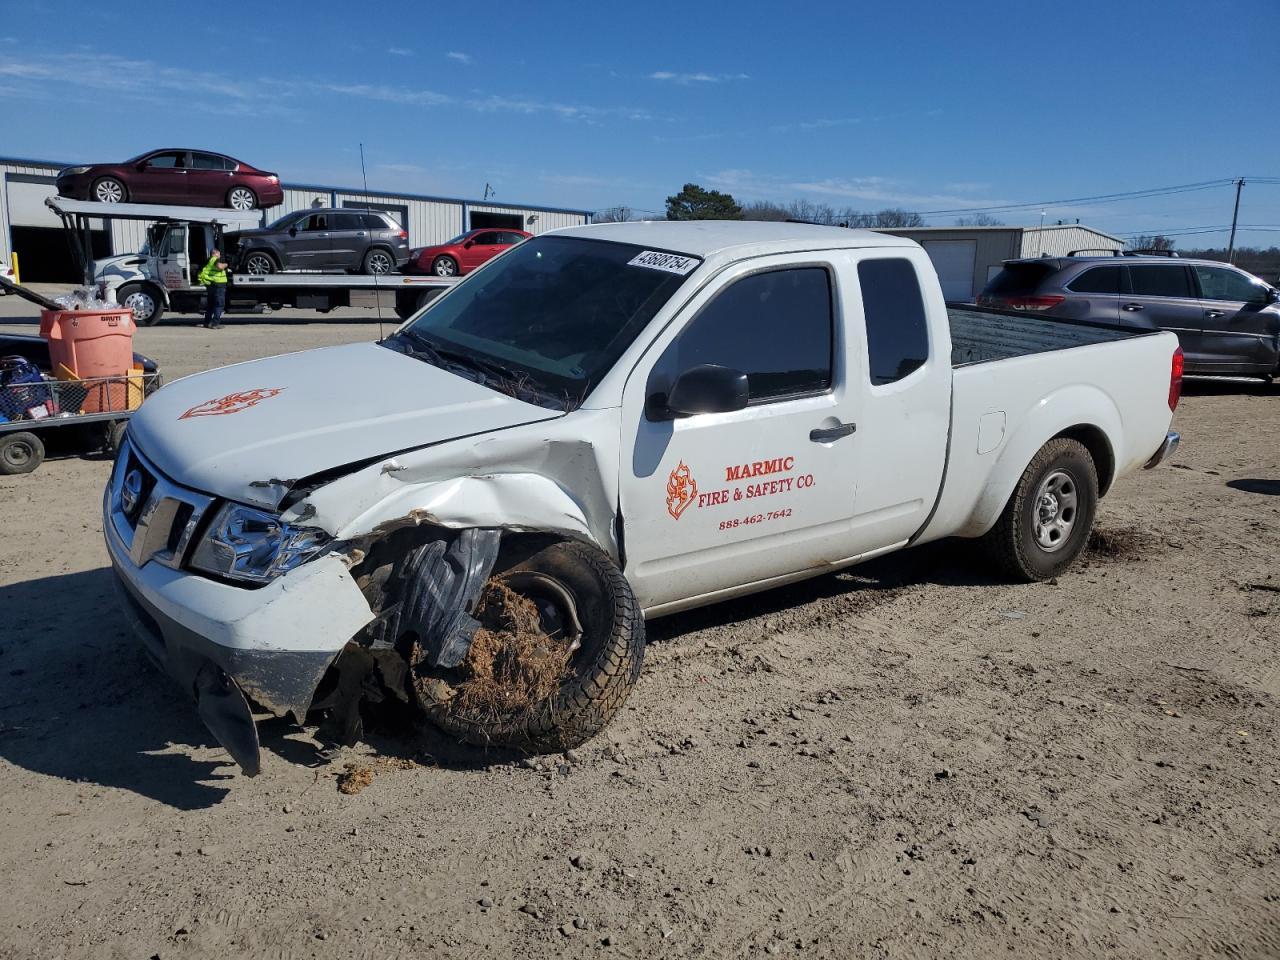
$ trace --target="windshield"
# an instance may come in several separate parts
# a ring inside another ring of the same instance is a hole
[[[527,393],[546,406],[576,409],[699,262],[694,257],[654,257],[681,262],[682,272],[630,263],[646,250],[642,247],[597,240],[544,235],[517,245],[428,307],[387,341],[386,346],[432,360],[454,362],[475,367],[483,383],[524,398]]]

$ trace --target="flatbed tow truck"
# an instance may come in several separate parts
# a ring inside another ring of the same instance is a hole
[[[147,327],[158,323],[166,312],[200,314],[204,312],[205,288],[196,279],[212,249],[221,249],[224,232],[261,226],[262,212],[187,206],[80,201],[51,196],[44,202],[60,218],[86,287],[97,289],[103,297],[132,309],[137,324]],[[360,297],[392,292],[396,315],[405,320],[459,278],[398,274],[372,275],[283,272],[269,275],[232,274],[228,291],[228,309],[265,306],[275,310],[288,306],[325,312],[358,304]],[[146,243],[140,251],[95,260],[92,255],[91,232],[94,220],[150,221]]]

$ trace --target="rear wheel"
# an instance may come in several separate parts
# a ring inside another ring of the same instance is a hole
[[[127,192],[122,182],[112,177],[104,177],[94,182],[91,192],[93,200],[105,203],[117,203],[124,202],[127,198]]]
[[[379,248],[375,248],[368,251],[364,259],[362,267],[363,273],[373,275],[383,275],[392,273],[395,268],[395,260],[389,251]]]
[[[18,475],[32,472],[43,462],[45,455],[45,447],[41,440],[34,434],[26,432],[17,432],[0,436],[0,475]]]
[[[158,322],[163,313],[163,302],[152,287],[141,283],[123,285],[116,293],[118,305],[132,310],[134,322],[140,326],[151,326]]]
[[[444,730],[476,745],[497,745],[536,752],[553,752],[578,746],[602,730],[622,706],[640,674],[645,642],[644,623],[640,608],[622,572],[607,555],[590,545],[557,541],[491,578],[476,610],[482,626],[455,682],[420,676],[414,684],[428,717]],[[519,624],[522,614],[509,606],[523,604],[526,627],[530,614],[535,624],[534,655],[559,657],[549,688],[538,695],[494,683],[500,677],[536,671],[546,663],[532,666],[513,661],[521,647],[499,647],[484,663],[474,661],[484,633],[495,628],[484,606],[501,603],[504,596],[511,602],[496,615]]]
[[[1085,548],[1094,522],[1098,498],[1097,468],[1087,449],[1075,439],[1057,438],[1045,444],[1027,467],[995,526],[983,539],[986,549],[1003,572],[1015,580],[1030,582],[1049,579],[1064,571]]]
[[[239,186],[231,189],[227,196],[228,207],[238,210],[247,210],[254,209],[257,205],[257,196],[250,188]]]
[[[256,251],[247,255],[244,261],[244,268],[246,273],[252,275],[266,275],[274,273],[276,269],[275,261],[270,254],[260,251]]]
[[[452,277],[458,275],[458,265],[456,260],[448,256],[440,256],[433,262],[432,271],[435,275],[442,277]]]

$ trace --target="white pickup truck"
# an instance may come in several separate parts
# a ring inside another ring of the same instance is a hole
[[[362,702],[397,700],[468,741],[544,751],[567,748],[597,733],[618,709],[641,671],[645,619],[833,571],[877,555],[945,537],[978,538],[1008,576],[1027,581],[1059,575],[1085,547],[1099,499],[1120,475],[1165,459],[1179,439],[1169,428],[1181,387],[1181,353],[1174,335],[947,309],[929,257],[912,241],[864,231],[780,223],[656,222],[586,226],[539,236],[474,273],[380,342],[325,348],[235,365],[168,383],[135,414],[104,498],[104,531],[127,611],[151,653],[196,700],[201,717],[248,774],[257,773],[261,755],[250,702],[279,716],[324,710],[335,741],[359,737]]]

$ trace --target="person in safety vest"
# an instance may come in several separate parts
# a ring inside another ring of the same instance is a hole
[[[220,251],[215,248],[209,260],[201,270],[198,276],[200,283],[206,286],[206,301],[205,318],[202,326],[209,329],[222,329],[221,318],[225,308],[227,281],[227,271],[228,263],[221,258]]]

